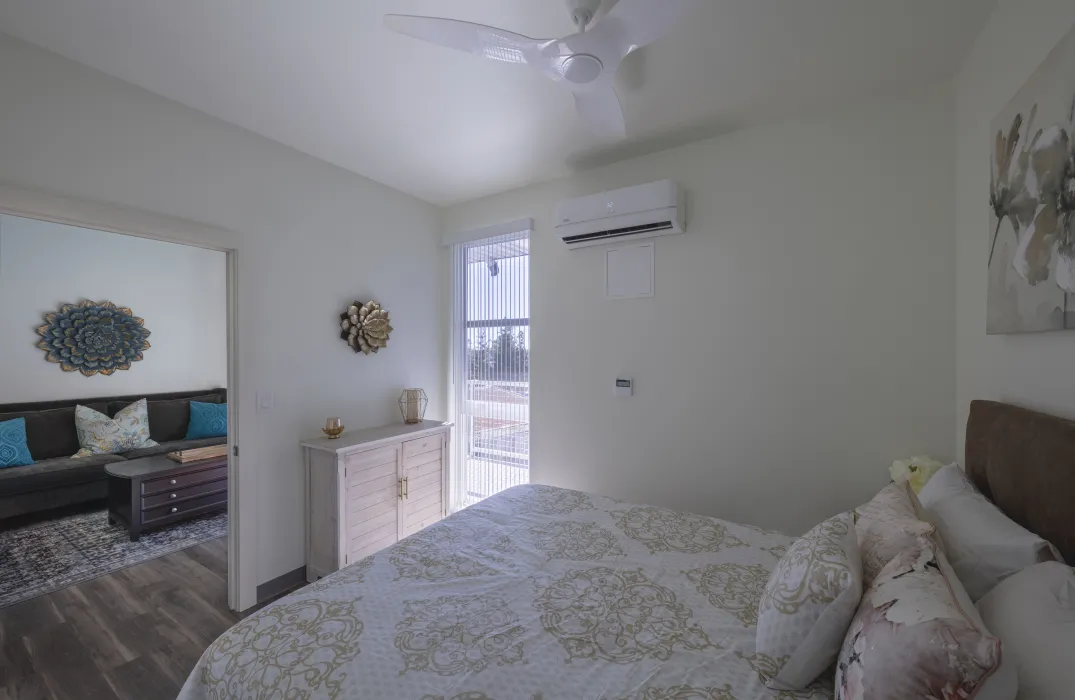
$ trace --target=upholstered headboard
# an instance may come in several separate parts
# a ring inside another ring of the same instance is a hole
[[[1075,422],[997,402],[979,400],[971,403],[966,436],[966,470],[975,485],[1012,519],[1054,544],[1069,563],[1075,562]]]

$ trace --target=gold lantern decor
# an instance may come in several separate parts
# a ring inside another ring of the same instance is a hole
[[[412,389],[404,389],[399,399],[399,405],[402,416],[406,424],[416,424],[423,421],[428,403],[428,399],[426,393],[421,388],[414,388]]]
[[[393,329],[390,323],[390,313],[373,300],[365,303],[355,301],[341,316],[341,338],[357,353],[361,352],[367,355],[387,346],[389,335]]]

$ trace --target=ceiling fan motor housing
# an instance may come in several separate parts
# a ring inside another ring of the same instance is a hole
[[[582,29],[586,28],[592,21],[601,4],[601,0],[566,0],[566,3],[572,15],[572,18],[576,26]]]

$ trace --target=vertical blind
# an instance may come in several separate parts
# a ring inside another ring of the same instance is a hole
[[[510,487],[529,482],[529,364],[530,360],[529,263],[530,229],[514,231],[453,244],[453,311],[452,315],[453,357],[452,401],[456,434],[451,479],[451,508],[454,512]]]

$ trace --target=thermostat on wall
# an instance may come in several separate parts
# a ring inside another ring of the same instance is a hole
[[[633,394],[633,380],[630,378],[618,377],[615,381],[615,395],[618,397],[631,397]]]

